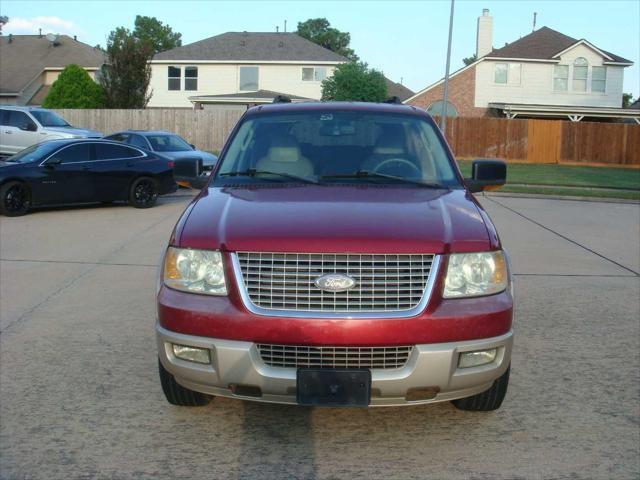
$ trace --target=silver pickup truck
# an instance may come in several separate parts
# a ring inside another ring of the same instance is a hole
[[[75,138],[100,138],[104,135],[97,131],[73,127],[61,117],[52,111],[37,107],[3,106],[0,110],[0,155],[12,155],[30,146],[47,140]]]

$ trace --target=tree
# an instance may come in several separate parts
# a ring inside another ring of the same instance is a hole
[[[148,102],[151,95],[147,93],[151,75],[151,68],[149,62],[154,53],[150,42],[142,41],[126,28],[120,27],[110,33],[107,42],[107,61],[101,71],[100,81],[105,91],[106,99],[106,106],[110,108],[123,108],[127,109],[144,108]]]
[[[43,107],[48,108],[100,108],[104,107],[105,101],[104,91],[102,87],[95,82],[84,69],[77,65],[71,64],[64,68],[52,86],[47,96],[43,102]]]
[[[474,54],[471,56],[463,58],[463,63],[467,66],[473,63],[477,60],[477,54]]]
[[[169,25],[165,25],[154,17],[142,16],[138,15],[135,19],[135,26],[133,35],[142,42],[150,44],[154,53],[156,53],[177,47],[182,46],[181,33],[174,32]]]
[[[634,101],[633,98],[633,94],[631,93],[623,93],[622,98],[622,107],[625,108],[629,107]]]
[[[342,32],[337,29],[330,26],[330,22],[325,18],[316,18],[306,20],[308,21],[298,23],[296,34],[336,53],[344,56],[350,60],[355,61],[360,60],[353,50],[349,48],[350,40],[350,34],[346,32]]]
[[[387,88],[385,78],[381,72],[369,68],[367,64],[362,62],[351,62],[338,65],[335,70],[332,76],[326,79],[322,83],[322,100],[347,101],[359,101],[382,102],[387,98]]]

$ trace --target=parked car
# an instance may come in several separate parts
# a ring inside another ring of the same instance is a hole
[[[0,110],[0,155],[12,155],[27,147],[44,141],[56,139],[85,138],[102,138],[102,133],[97,131],[73,127],[55,112],[37,107],[2,106]]]
[[[471,192],[505,183],[506,165],[498,161],[475,161],[473,178],[464,181],[438,127],[426,112],[409,106],[359,103],[272,104],[248,110],[234,129],[208,184],[185,211],[169,240],[158,285],[156,325],[161,385],[167,400],[174,405],[204,405],[215,395],[256,401],[325,406],[388,406],[447,401],[464,410],[492,410],[500,407],[507,391],[512,345],[512,293],[508,260],[492,222]]]
[[[170,132],[160,131],[128,130],[110,135],[104,138],[111,140],[122,142],[135,146],[143,148],[160,153],[164,156],[176,161],[184,159],[202,160],[202,176],[208,176],[217,162],[217,157],[211,153],[199,150],[178,135]],[[178,184],[185,186],[192,186],[192,179],[182,178],[176,178]],[[200,184],[197,188],[201,188]]]
[[[0,213],[9,216],[18,216],[27,213],[31,207],[81,203],[124,201],[137,208],[149,208],[155,204],[158,196],[176,190],[172,174],[173,162],[163,157],[137,148],[102,140],[54,140],[34,145],[0,163]]]

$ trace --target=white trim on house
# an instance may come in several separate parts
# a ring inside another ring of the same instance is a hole
[[[561,60],[547,59],[533,59],[527,58],[505,57],[483,57],[483,59],[493,61],[498,61],[502,62],[506,61],[511,62],[528,62],[549,63],[557,63]]]
[[[596,47],[585,39],[581,39],[575,43],[558,53],[554,55],[553,59],[554,58],[562,56],[565,53],[569,51],[582,44],[590,48],[599,54],[603,57],[611,61],[614,61],[614,59],[601,50]]]
[[[282,61],[246,60],[191,60],[187,59],[183,60],[176,59],[174,60],[150,60],[149,64],[194,64],[247,64],[251,65],[268,64],[303,65],[339,65],[346,62],[342,61],[315,61],[311,60],[299,61]]]
[[[614,107],[594,107],[549,105],[509,104],[507,103],[495,103],[491,102],[488,107],[502,110],[507,118],[514,118],[520,115],[525,115],[531,117],[552,117],[567,116],[570,120],[575,122],[581,120],[585,117],[614,118],[631,118],[640,124],[640,110],[629,109]]]

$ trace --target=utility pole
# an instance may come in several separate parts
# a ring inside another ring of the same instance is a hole
[[[448,98],[448,89],[450,66],[450,62],[452,39],[452,34],[454,14],[454,4],[455,0],[451,0],[450,19],[449,26],[448,45],[447,49],[446,66],[444,81],[443,104],[441,114],[440,123],[440,127],[443,134],[445,133],[446,129],[446,122]]]
[[[533,27],[532,32],[535,31],[536,27],[537,13],[538,12],[534,12],[533,15]]]

